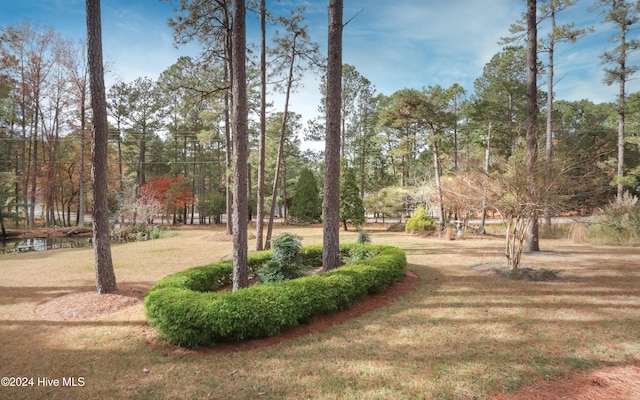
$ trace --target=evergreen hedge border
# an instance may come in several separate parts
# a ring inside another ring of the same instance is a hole
[[[356,301],[367,295],[379,292],[404,279],[407,262],[405,254],[400,248],[378,245],[367,245],[376,254],[368,259],[346,264],[337,269],[279,283],[257,285],[234,292],[216,290],[232,282],[232,261],[228,260],[193,268],[170,275],[162,279],[147,292],[144,301],[145,313],[151,326],[155,327],[164,339],[171,343],[187,347],[198,347],[211,345],[220,342],[254,339],[272,336],[290,327],[313,320],[317,316],[348,308]],[[322,246],[306,246],[301,249],[301,255],[306,265],[318,266],[322,265]],[[249,254],[247,265],[251,274],[271,259],[271,250]],[[340,247],[341,254],[346,260],[353,248],[361,244],[347,244]]]

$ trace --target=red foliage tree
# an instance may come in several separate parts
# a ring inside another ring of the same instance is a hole
[[[187,208],[196,202],[190,185],[184,176],[180,176],[175,178],[171,178],[160,176],[155,176],[148,180],[147,183],[140,188],[140,195],[148,201],[155,201],[161,204],[167,214],[175,214],[178,210]]]

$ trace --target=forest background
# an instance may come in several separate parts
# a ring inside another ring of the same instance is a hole
[[[450,55],[433,52],[434,45],[416,48],[405,58],[389,57],[390,45],[367,50],[377,61],[343,67],[342,135],[343,185],[357,195],[342,193],[343,199],[360,197],[368,214],[403,218],[419,204],[426,204],[433,214],[464,220],[482,213],[482,200],[504,198],[504,180],[496,179],[492,198],[484,177],[508,176],[518,169],[526,126],[526,62],[523,42],[481,37],[497,49],[483,65],[464,71],[466,87],[442,75],[448,68],[433,66]],[[111,125],[110,202],[114,221],[144,221],[160,214],[173,222],[194,223],[220,222],[229,208],[230,145],[227,95],[228,75],[215,42],[193,36],[188,27],[180,27],[179,12],[169,25],[185,51],[155,79],[143,75],[127,81],[116,78],[107,90]],[[90,117],[84,44],[33,21],[26,19],[2,26],[0,137],[2,221],[31,227],[39,218],[46,227],[82,224],[90,203],[89,156]],[[553,153],[545,159],[553,174],[545,182],[543,204],[555,214],[589,213],[608,204],[615,193],[619,109],[615,85],[606,86],[602,54],[615,48],[615,25],[606,22],[597,2],[583,1],[561,8],[557,23],[567,29],[555,56],[558,72],[548,140],[540,140],[540,154]],[[269,92],[273,102],[267,114],[265,183],[267,210],[275,191],[274,215],[302,222],[320,221],[323,154],[311,143],[323,140],[323,48],[316,43],[318,7],[294,8],[279,4],[270,9]],[[630,91],[626,99],[625,190],[638,194],[640,96],[636,80],[629,80]],[[251,146],[250,163],[250,209],[254,211],[258,189],[258,61],[249,59],[249,85]],[[591,66],[598,65],[601,76],[587,75],[589,94],[577,100],[564,99],[556,90],[584,72],[586,63],[568,50],[585,42],[593,50],[608,46],[600,55],[582,51]],[[358,68],[370,70],[371,64],[393,76],[408,75],[406,68],[429,75],[385,95]],[[357,37],[379,22],[375,4],[373,10],[347,9],[346,44],[351,26]],[[549,69],[544,44],[550,44],[551,19],[540,21],[540,90],[549,83]],[[318,102],[293,97],[284,102],[286,92],[309,91],[309,77],[319,83]],[[456,31],[449,34],[459,40],[460,31],[470,40],[467,22],[470,9],[458,8]],[[405,4],[404,18],[419,18],[436,11],[451,16],[451,10],[427,10]],[[540,132],[546,132],[549,91],[540,91]],[[405,32],[424,32],[414,40],[430,37],[430,30],[414,22]],[[506,6],[494,15],[516,17],[523,7]],[[497,29],[503,37],[512,36],[507,25],[518,21],[514,18]],[[629,52],[630,66],[637,65],[637,52]],[[435,179],[442,176],[441,190],[436,190]],[[317,114],[307,118],[310,102]],[[401,40],[397,48],[412,47]],[[120,23],[133,20],[121,14]],[[611,91],[610,101],[599,100]],[[112,65],[113,76],[120,74]]]

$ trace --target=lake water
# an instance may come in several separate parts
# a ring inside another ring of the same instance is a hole
[[[42,251],[66,248],[77,248],[90,247],[92,243],[89,243],[88,238],[78,237],[50,237],[48,238],[22,239],[0,239],[0,254],[6,254],[14,252],[33,251]]]

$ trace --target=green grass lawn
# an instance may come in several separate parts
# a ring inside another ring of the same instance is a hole
[[[159,343],[155,332],[147,326],[141,303],[102,317],[71,321],[43,320],[34,309],[63,295],[90,291],[96,283],[91,249],[0,255],[0,376],[34,378],[26,387],[0,387],[0,399],[470,399],[485,399],[498,392],[509,391],[540,379],[553,380],[574,371],[637,362],[640,346],[640,249],[575,244],[565,240],[542,240],[542,253],[523,255],[523,265],[556,270],[565,280],[561,282],[524,282],[499,279],[473,271],[472,265],[503,262],[502,238],[491,237],[449,241],[374,230],[371,242],[405,248],[410,269],[421,279],[417,289],[389,305],[339,325],[272,346],[247,351],[231,352],[186,350]],[[113,255],[118,282],[150,284],[173,272],[230,257],[232,243],[220,230],[187,230],[163,239],[113,246]],[[321,242],[321,228],[286,228],[304,237],[303,245]],[[346,243],[355,241],[355,233],[348,232],[340,239]],[[83,386],[69,387],[72,377],[77,385]]]

